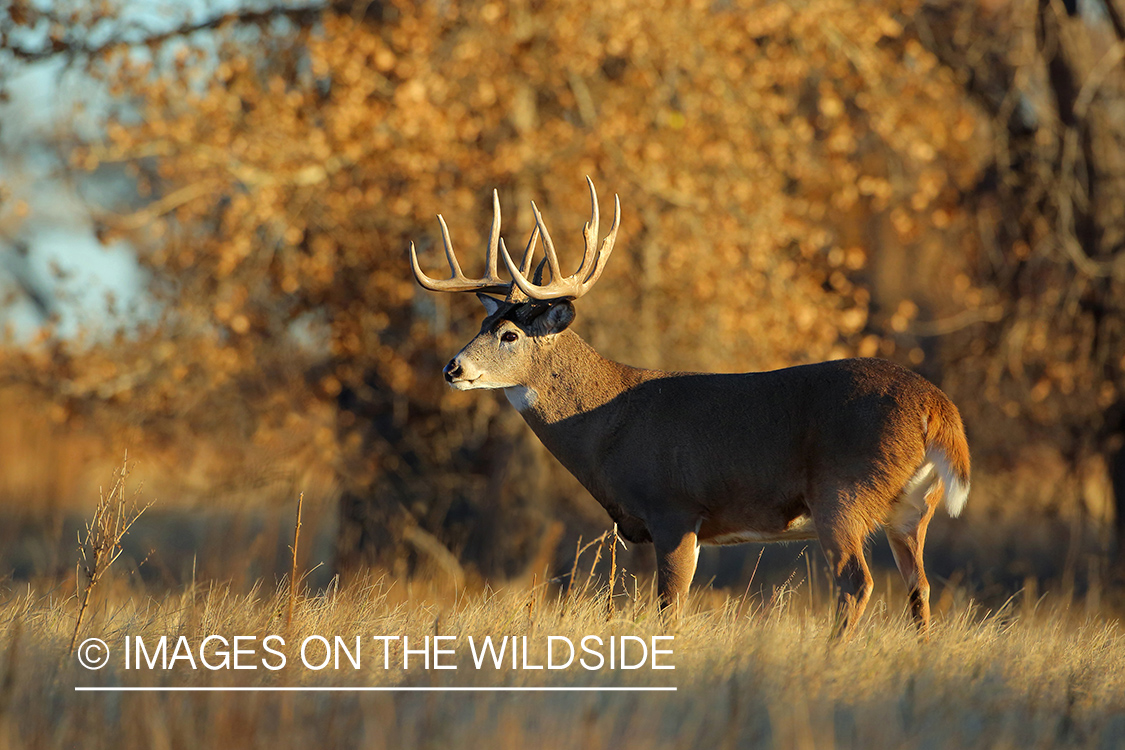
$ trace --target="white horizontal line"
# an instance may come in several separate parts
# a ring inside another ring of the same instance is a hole
[[[152,687],[130,686],[77,686],[73,689],[77,692],[673,692],[677,691],[677,687],[582,687],[578,686],[540,687],[535,686],[525,687],[502,686],[496,687],[474,686],[430,687],[359,686],[352,687],[342,686],[320,686],[298,687],[265,686],[261,687],[245,686],[158,686]]]

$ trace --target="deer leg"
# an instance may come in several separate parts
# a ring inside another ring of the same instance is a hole
[[[936,507],[936,503],[925,504],[920,512],[904,509],[898,512],[884,528],[898,568],[909,590],[911,613],[922,639],[927,639],[930,619],[929,597],[930,589],[923,565],[923,551],[927,527]]]
[[[655,548],[657,563],[657,582],[661,611],[669,610],[678,614],[686,603],[688,591],[695,571],[699,549],[695,525],[685,528],[681,523],[664,528],[650,528]]]
[[[868,530],[847,519],[836,516],[818,519],[814,511],[814,521],[817,525],[818,536],[838,590],[838,601],[832,633],[833,640],[849,635],[863,614],[873,589],[873,579],[866,563],[863,546]]]

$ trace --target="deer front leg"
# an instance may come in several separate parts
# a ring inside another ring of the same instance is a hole
[[[650,524],[650,532],[653,539],[657,561],[657,581],[661,610],[678,614],[686,603],[689,588],[695,571],[699,549],[695,524],[686,525],[683,521],[660,524]]]

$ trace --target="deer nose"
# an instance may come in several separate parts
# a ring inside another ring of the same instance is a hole
[[[443,372],[446,381],[452,383],[455,378],[461,377],[463,370],[460,364],[455,359],[452,360],[444,367]]]

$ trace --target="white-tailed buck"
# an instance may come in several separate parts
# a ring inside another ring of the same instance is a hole
[[[572,302],[590,290],[604,270],[619,228],[620,205],[616,198],[613,226],[598,245],[598,196],[588,178],[593,215],[584,228],[585,250],[578,272],[564,277],[554,246],[538,210],[532,204],[536,225],[518,267],[500,237],[500,201],[494,191],[494,212],[483,279],[466,278],[457,261],[444,220],[438,216],[452,278],[432,279],[421,270],[413,243],[409,246],[414,276],[424,289],[446,292],[476,292],[487,312],[479,333],[444,368],[444,377],[455,389],[501,389],[544,444],[606,509],[626,540],[655,544],[661,605],[677,604],[687,596],[701,545],[819,539],[840,592],[836,633],[847,633],[863,613],[874,583],[864,556],[865,538],[882,525],[898,566],[909,587],[913,617],[924,634],[929,623],[929,587],[921,559],[927,526],[942,496],[950,516],[961,513],[969,490],[970,456],[958,410],[939,389],[915,373],[881,359],[848,359],[747,374],[698,374],[639,369],[605,359],[569,328],[576,314]],[[537,238],[542,237],[546,257],[529,281]],[[497,257],[502,257],[513,281],[502,281],[497,272]]]

